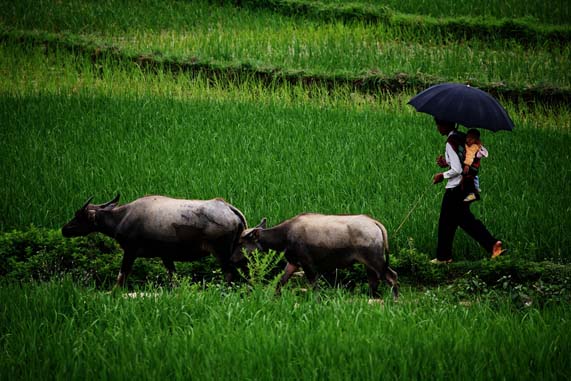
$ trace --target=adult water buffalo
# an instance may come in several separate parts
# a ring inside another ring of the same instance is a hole
[[[299,215],[283,222],[272,228],[267,229],[265,218],[257,227],[243,231],[241,238],[241,244],[257,245],[260,250],[264,251],[270,249],[284,252],[287,263],[284,273],[279,282],[277,292],[300,266],[303,270],[311,283],[315,282],[319,274],[330,272],[338,268],[348,267],[356,262],[362,263],[366,268],[371,295],[377,298],[379,281],[384,278],[392,288],[394,300],[398,299],[398,288],[397,273],[389,267],[389,259],[387,233],[385,227],[379,222],[366,215],[333,215],[309,214]]]
[[[124,286],[136,257],[161,257],[170,277],[175,270],[174,261],[192,261],[203,257],[211,253],[215,255],[228,282],[232,281],[236,268],[230,259],[243,231],[247,226],[246,220],[239,210],[222,199],[202,200],[189,200],[175,199],[162,196],[145,196],[125,205],[117,206],[119,194],[112,200],[99,206],[91,204],[92,197],[75,213],[75,217],[62,228],[62,234],[66,237],[83,236],[93,232],[100,232],[115,239],[120,245],[124,252],[121,268],[117,280],[117,286]]]

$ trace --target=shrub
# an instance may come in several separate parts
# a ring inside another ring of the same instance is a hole
[[[0,277],[4,282],[45,281],[58,277],[69,276],[75,281],[84,285],[94,285],[100,288],[109,288],[113,286],[122,261],[122,250],[114,240],[101,234],[92,234],[88,236],[69,239],[64,238],[59,230],[45,229],[32,226],[26,230],[0,233]],[[398,272],[401,283],[408,283],[416,286],[425,285],[452,284],[459,281],[459,289],[470,293],[481,292],[488,289],[515,290],[515,285],[525,285],[536,294],[557,297],[568,293],[571,280],[571,266],[549,262],[531,262],[516,256],[507,255],[494,260],[460,261],[445,265],[434,265],[429,262],[430,256],[415,249],[413,240],[408,240],[408,247],[391,254],[390,266]],[[283,268],[283,253],[261,253],[256,251],[247,255],[250,271],[242,275],[253,285],[258,285],[277,282]],[[177,274],[194,282],[221,282],[223,278],[217,262],[212,255],[195,262],[176,262]],[[151,283],[166,284],[168,280],[162,261],[156,258],[140,258],[135,263],[128,282],[131,286]],[[326,281],[351,289],[357,285],[367,285],[364,266],[356,265],[346,269],[341,269],[333,274],[324,274]]]
[[[13,231],[0,234],[0,275],[4,281],[13,282],[18,282],[35,280],[46,281],[52,278],[68,275],[75,281],[85,285],[95,284],[96,287],[109,288],[114,284],[120,267],[123,253],[118,244],[112,239],[100,234],[92,234],[87,236],[68,239],[64,238],[59,230],[44,229],[33,226],[24,231]],[[151,282],[162,284],[167,281],[167,275],[161,260],[153,258],[142,258],[135,261],[128,283],[133,285]],[[188,276],[194,281],[205,280],[209,281],[222,276],[214,257],[208,257],[200,261],[176,264],[179,276]]]
[[[283,263],[284,255],[283,251],[279,253],[273,250],[270,250],[266,253],[262,253],[257,249],[251,252],[244,251],[244,256],[247,258],[248,270],[247,274],[240,271],[240,274],[253,286],[257,286],[269,283],[270,284],[275,287],[281,274],[276,272],[276,269],[280,268],[279,264]]]

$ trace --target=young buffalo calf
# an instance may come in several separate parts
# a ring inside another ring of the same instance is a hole
[[[284,285],[295,271],[302,267],[309,281],[313,283],[319,274],[350,266],[357,262],[363,264],[366,268],[371,296],[376,297],[380,296],[377,291],[380,280],[384,278],[392,288],[394,300],[398,299],[398,288],[397,273],[389,267],[389,259],[387,233],[385,227],[379,222],[365,215],[336,215],[302,214],[283,222],[272,228],[267,229],[265,219],[255,228],[244,230],[241,237],[241,245],[256,245],[260,250],[265,251],[271,249],[279,252],[283,251],[287,261],[285,271],[279,282],[277,292]]]

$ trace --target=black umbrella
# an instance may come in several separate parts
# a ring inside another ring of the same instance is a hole
[[[489,94],[477,88],[462,84],[454,83],[445,83],[443,84],[435,85],[421,92],[412,98],[408,103],[415,107],[417,111],[426,113],[442,120],[458,123],[471,128],[481,128],[493,131],[506,130],[511,131],[514,127],[513,122],[505,110],[496,99]]]

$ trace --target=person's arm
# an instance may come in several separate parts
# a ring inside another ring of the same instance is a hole
[[[450,166],[449,170],[443,173],[443,177],[446,179],[450,179],[457,176],[461,176],[463,169],[462,164],[457,154],[452,147],[448,142],[446,145],[446,160]]]
[[[481,146],[476,155],[476,157],[481,158],[483,157],[487,158],[489,154],[488,153],[487,149],[483,146]]]
[[[441,182],[445,179],[449,179],[457,176],[461,176],[462,172],[462,164],[457,154],[448,142],[446,145],[446,162],[451,168],[447,171],[442,173],[438,173],[434,175],[433,180],[433,184],[437,184]]]

